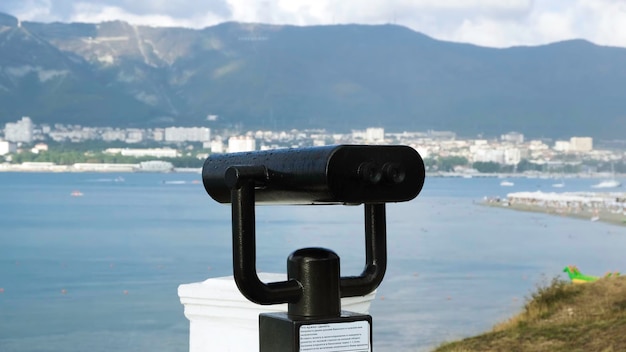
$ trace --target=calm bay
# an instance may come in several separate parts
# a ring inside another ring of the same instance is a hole
[[[231,274],[230,207],[216,203],[204,191],[198,174],[0,173],[0,352],[49,351],[188,351],[188,324],[177,295],[178,285]],[[555,276],[565,277],[561,271],[568,264],[577,264],[585,273],[600,275],[607,271],[625,271],[626,227],[585,220],[481,206],[482,197],[505,196],[507,192],[542,190],[552,192],[550,179],[513,179],[513,187],[501,187],[498,178],[428,178],[420,196],[411,202],[387,205],[388,270],[370,310],[374,320],[374,346],[376,351],[424,351],[444,341],[480,333],[517,312],[535,286]],[[342,275],[359,275],[364,263],[363,208],[356,206],[264,206],[257,209],[257,268],[269,272],[285,272],[286,257],[297,248],[316,246],[330,247],[341,256]],[[594,179],[568,179],[560,192],[591,191]]]

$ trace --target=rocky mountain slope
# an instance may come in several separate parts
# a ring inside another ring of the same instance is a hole
[[[452,130],[465,135],[495,135],[513,130],[532,136],[557,137],[584,135],[600,138],[620,138],[626,126],[626,49],[600,46],[581,40],[567,41],[544,46],[497,49],[439,41],[403,27],[392,25],[344,25],[304,27],[227,23],[200,30],[135,26],[122,22],[110,22],[97,24],[20,22],[8,15],[0,15],[0,123],[17,120],[22,115],[30,116],[36,123],[76,123],[84,125],[135,126],[202,125],[220,127],[237,125],[252,129],[317,128],[342,131],[380,125],[390,130]],[[217,121],[208,121],[209,115],[218,115]]]

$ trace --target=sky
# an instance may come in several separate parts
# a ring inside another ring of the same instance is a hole
[[[522,45],[538,45],[571,39],[585,39],[600,45],[626,47],[626,0],[333,0],[101,0],[0,0],[0,11],[16,16],[24,21],[51,22],[97,22],[120,20],[139,25],[203,28],[227,21],[300,25],[319,25],[352,23],[367,24],[381,24],[392,23],[405,26],[440,40],[470,43],[492,47],[506,47]]]

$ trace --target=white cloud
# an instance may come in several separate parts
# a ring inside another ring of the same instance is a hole
[[[454,41],[475,43],[480,45],[498,47],[520,45],[533,45],[549,43],[578,37],[573,27],[572,16],[567,12],[532,11],[527,17],[504,21],[499,19],[481,17],[474,19],[467,19],[451,33],[440,33],[440,37]]]
[[[487,46],[504,47],[516,45],[537,45],[570,39],[583,38],[598,44],[626,47],[626,1],[620,0],[536,0],[526,13],[519,12],[519,16],[484,15],[464,16],[463,20],[458,23],[451,22],[446,26],[432,26],[417,28],[419,24],[410,27],[429,34],[439,39],[473,43]]]
[[[60,20],[59,18],[54,16],[51,11],[52,7],[51,0],[25,0],[21,1],[15,0],[8,0],[0,5],[0,11],[7,12],[22,19],[29,20],[40,18],[50,18],[50,21]]]
[[[196,14],[186,18],[177,18],[164,14],[151,13],[145,14],[133,14],[119,7],[111,6],[98,6],[86,3],[78,3],[74,8],[74,12],[66,20],[70,22],[81,22],[94,23],[118,20],[125,21],[137,25],[161,26],[172,27],[178,26],[181,27],[196,27],[196,23],[201,22],[218,23],[222,20],[216,16],[199,16]]]
[[[467,13],[492,13],[494,14],[526,12],[533,4],[533,0],[422,0],[418,1],[402,0],[398,0],[395,2],[408,6],[413,6],[416,10],[429,11],[451,11]]]
[[[588,35],[590,40],[599,44],[613,45],[626,47],[626,1],[622,0],[578,0],[577,5],[577,17],[574,19],[580,28],[580,32],[584,32]]]
[[[547,12],[535,14],[534,15],[531,20],[531,28],[533,28],[533,33],[531,33],[533,37],[540,37],[544,40],[549,42],[561,40],[564,38],[571,38],[576,36],[574,25],[575,15],[570,11],[566,11],[561,13],[551,12]]]

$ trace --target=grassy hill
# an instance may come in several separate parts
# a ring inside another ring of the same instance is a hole
[[[626,277],[600,279],[593,283],[577,285],[556,278],[548,285],[540,287],[531,296],[520,314],[503,323],[497,325],[489,332],[459,341],[445,344],[436,349],[436,352],[471,352],[500,351],[557,352],[561,351],[608,352],[626,351]]]

